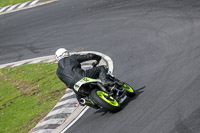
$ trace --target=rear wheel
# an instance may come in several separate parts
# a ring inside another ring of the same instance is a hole
[[[135,96],[135,92],[133,88],[128,84],[124,82],[123,86],[122,86],[124,90],[126,90],[128,98],[129,97],[134,97]]]
[[[120,104],[111,96],[109,97],[107,93],[103,91],[95,89],[91,91],[90,97],[95,103],[112,112],[116,112],[120,110]]]

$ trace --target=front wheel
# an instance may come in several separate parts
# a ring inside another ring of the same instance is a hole
[[[124,90],[126,90],[128,98],[129,97],[134,97],[135,96],[135,92],[133,88],[128,84],[124,82],[123,86],[122,86]]]
[[[97,104],[108,110],[112,112],[116,112],[120,110],[120,105],[112,96],[108,97],[108,94],[106,92],[96,89],[95,89],[91,91],[90,98]]]

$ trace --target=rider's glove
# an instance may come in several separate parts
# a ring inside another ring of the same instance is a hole
[[[100,63],[97,61],[96,61],[92,63],[92,66],[95,67]]]

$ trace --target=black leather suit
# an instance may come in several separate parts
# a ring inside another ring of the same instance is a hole
[[[90,54],[82,55],[72,55],[66,58],[61,59],[58,63],[58,66],[56,74],[60,79],[62,81],[66,84],[67,87],[74,90],[73,86],[74,88],[75,83],[82,79],[84,77],[88,77],[93,78],[95,79],[99,77],[100,73],[106,73],[107,71],[104,66],[94,67],[91,69],[85,71],[82,69],[81,68],[81,64],[79,63],[90,60],[96,60],[98,63],[101,59],[101,56],[97,56],[99,55],[88,53]],[[78,95],[77,96],[78,102],[80,97],[80,96],[76,91],[74,92]]]

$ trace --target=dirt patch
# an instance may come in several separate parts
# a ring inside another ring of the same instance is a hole
[[[30,84],[34,84],[46,78],[44,77],[41,78],[37,80]]]
[[[2,104],[1,106],[3,107],[0,107],[0,110],[2,110],[12,105],[14,100],[26,94],[20,94],[20,95],[8,100],[7,102],[6,100],[6,104]]]
[[[22,80],[13,80],[9,77],[2,73],[1,72],[0,77],[3,79],[1,80],[8,81],[9,81],[9,83],[16,87],[21,91],[25,93],[30,92],[33,90],[37,89],[37,87],[33,86],[32,86],[26,82]]]
[[[9,101],[5,104],[0,105],[3,107],[0,107],[0,110],[2,110],[6,108],[12,104],[14,102],[11,101]]]
[[[32,86],[26,82],[21,80],[19,81],[17,81],[13,82],[13,85],[18,86],[16,87],[20,89],[19,90],[26,93],[27,92],[31,92],[33,90],[37,89],[37,87]]]
[[[45,102],[54,100],[58,99],[59,96],[61,96],[61,93],[65,92],[66,88],[64,88],[60,90],[54,90],[50,92],[49,96],[44,96],[39,100],[38,105],[41,105]]]
[[[59,97],[61,92],[62,94],[66,89],[67,88],[63,88],[60,90],[55,90],[50,93],[50,95],[52,98],[53,99],[57,99],[58,95]]]
[[[2,80],[9,81],[9,82],[11,85],[16,87],[17,88],[17,92],[18,90],[21,94],[17,96],[6,101],[6,103],[1,105],[0,108],[0,110],[3,110],[8,107],[12,105],[14,100],[20,97],[25,95],[29,95],[31,94],[39,88],[36,86],[32,86],[26,82],[22,80],[16,81],[15,79],[13,82],[11,78],[6,76],[5,74],[1,73],[0,76],[2,79]]]

